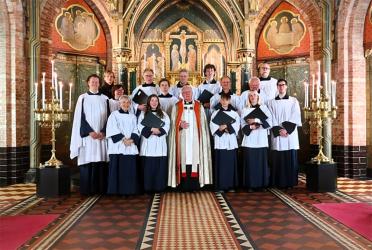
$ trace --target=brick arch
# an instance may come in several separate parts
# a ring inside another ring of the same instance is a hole
[[[321,29],[322,25],[321,16],[321,11],[318,5],[313,1],[309,1],[303,0],[299,1],[293,0],[281,1],[273,0],[269,0],[262,8],[258,14],[256,20],[257,27],[256,29],[255,42],[256,46],[257,46],[261,32],[263,31],[265,25],[269,19],[274,10],[283,2],[287,2],[297,8],[300,13],[304,19],[308,29],[310,36],[310,61],[315,62],[313,61],[318,60],[322,57],[321,50],[321,44],[322,33]],[[310,67],[310,71],[315,71],[315,64],[311,62]]]
[[[49,61],[52,56],[51,41],[51,36],[54,24],[54,19],[59,13],[61,6],[63,6],[66,1],[64,0],[57,0],[53,1],[46,1],[42,7],[40,18],[40,31],[41,57],[41,70],[48,72],[52,69],[49,69],[50,65]],[[107,68],[110,69],[112,68],[112,39],[109,25],[106,21],[105,17],[97,6],[94,0],[84,0],[90,7],[100,23],[103,29],[106,38],[107,54]]]
[[[346,1],[342,0],[338,12],[337,29],[337,41],[338,45],[337,56],[338,60],[336,73],[337,85],[337,92],[339,111],[339,116],[334,127],[336,131],[337,135],[334,140],[336,145],[362,146],[366,145],[366,88],[366,61],[364,55],[363,38],[365,19],[368,10],[369,2],[360,0]],[[351,121],[359,121],[357,122],[349,122]]]

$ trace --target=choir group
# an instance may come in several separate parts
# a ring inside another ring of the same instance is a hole
[[[77,101],[74,116],[70,149],[70,155],[72,159],[76,157],[80,172],[80,192],[84,195],[104,194],[131,195],[142,193],[161,192],[172,186],[182,191],[195,191],[205,186],[209,189],[213,188],[217,191],[232,191],[239,187],[249,190],[260,190],[270,186],[281,188],[289,188],[297,185],[298,171],[297,151],[299,147],[297,127],[301,125],[300,105],[296,98],[288,95],[287,91],[288,85],[285,79],[277,80],[269,76],[270,68],[268,64],[261,65],[259,69],[260,78],[252,77],[249,82],[249,88],[239,96],[232,92],[230,77],[224,76],[218,81],[214,78],[216,69],[214,65],[209,64],[204,67],[205,81],[196,87],[189,85],[187,70],[180,70],[178,83],[172,87],[167,79],[161,79],[158,84],[153,83],[154,75],[153,69],[145,69],[143,73],[144,83],[133,90],[131,96],[125,95],[123,85],[114,85],[114,74],[109,71],[104,74],[104,85],[100,87],[100,78],[96,75],[90,75],[87,80],[88,91],[80,96]]]

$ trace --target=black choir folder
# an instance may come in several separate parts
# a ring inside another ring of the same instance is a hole
[[[261,120],[261,121],[265,121],[268,118],[264,112],[259,108],[256,108],[246,116],[245,115],[244,120],[250,119],[254,119],[257,118]]]
[[[141,122],[142,125],[146,127],[155,128],[160,128],[164,126],[165,124],[165,122],[163,121],[157,116],[151,112],[149,112],[145,114],[144,118]]]
[[[224,112],[220,110],[215,116],[212,120],[212,122],[218,125],[227,125],[231,124],[235,122],[235,119],[230,116]]]
[[[139,89],[135,95],[134,94],[133,100],[135,103],[140,104],[146,104],[148,97],[147,95],[143,90]]]
[[[202,103],[209,103],[211,98],[213,95],[212,93],[207,90],[203,90],[202,94],[199,96],[198,100]]]

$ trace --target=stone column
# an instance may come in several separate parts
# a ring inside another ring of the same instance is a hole
[[[40,130],[38,124],[36,123],[34,114],[35,88],[34,83],[38,82],[40,87],[40,77],[39,73],[40,65],[40,24],[39,20],[40,14],[40,1],[36,1],[28,0],[29,21],[29,25],[30,29],[29,34],[29,47],[30,45],[29,54],[30,71],[29,75],[30,99],[30,103],[29,107],[30,111],[30,121],[29,125],[30,129],[30,168],[25,177],[25,182],[35,182],[36,170],[40,163],[40,154],[41,150],[40,137]]]
[[[323,22],[322,25],[322,53],[323,57],[322,64],[322,72],[327,72],[327,79],[324,79],[324,74],[321,76],[323,88],[323,92],[324,96],[328,96],[329,101],[328,102],[329,108],[331,105],[330,91],[331,89],[331,71],[332,49],[332,42],[331,38],[333,14],[333,8],[332,1],[323,0],[321,1],[322,17]],[[323,137],[323,152],[328,159],[332,159],[332,118],[326,118],[323,122],[323,127],[322,131]],[[325,83],[328,85],[325,88]]]

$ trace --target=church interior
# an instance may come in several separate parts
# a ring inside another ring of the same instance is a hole
[[[368,0],[53,0],[0,0],[0,139],[0,249],[7,249],[372,249],[372,2]],[[179,70],[188,69],[190,84],[196,87],[206,79],[202,71],[207,64],[215,64],[217,80],[226,75],[231,79],[231,89],[237,96],[249,88],[248,83],[251,77],[258,76],[262,63],[270,64],[270,77],[287,79],[289,94],[297,98],[301,109],[302,126],[298,128],[299,145],[298,158],[299,166],[298,185],[290,189],[281,189],[273,187],[253,192],[238,187],[234,192],[217,192],[209,187],[199,192],[180,192],[172,190],[165,192],[130,196],[100,195],[87,196],[79,194],[79,169],[76,159],[70,159],[70,147],[73,113],[78,97],[87,91],[86,78],[93,73],[102,77],[107,69],[115,73],[115,84],[122,84],[126,93],[130,94],[143,81],[143,70],[148,67],[153,71],[155,84],[162,78],[168,78],[172,86],[178,83]],[[67,190],[61,186],[68,182]]]

